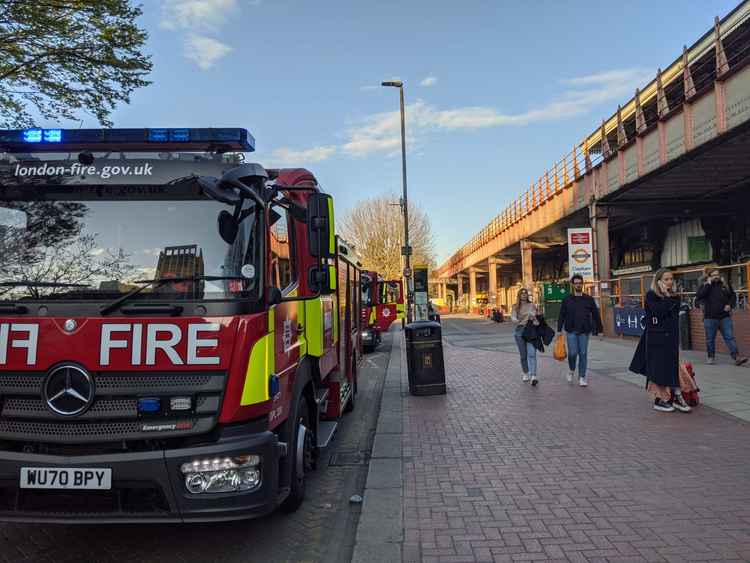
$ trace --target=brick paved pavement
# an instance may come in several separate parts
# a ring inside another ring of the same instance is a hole
[[[682,360],[692,362],[696,371],[702,403],[735,417],[750,421],[750,364],[740,367],[735,366],[728,355],[718,353],[716,365],[707,366],[705,353],[696,351],[681,351]],[[454,344],[493,351],[505,351],[515,354],[516,346],[513,336],[511,323],[498,324],[481,318],[475,315],[451,316],[452,321],[460,321],[451,323],[451,340]],[[617,378],[642,387],[643,377],[629,372],[628,367],[634,353],[637,341],[633,339],[605,338],[597,337],[591,340],[589,352],[589,366],[595,373]],[[560,373],[566,369],[565,364],[560,364]],[[473,322],[461,322],[469,319]]]
[[[750,561],[750,424],[702,407],[689,414],[654,412],[645,393],[636,386],[609,377],[592,377],[592,385],[584,389],[566,384],[559,365],[547,356],[540,361],[540,385],[535,389],[521,382],[516,354],[449,344],[477,329],[470,321],[444,318],[448,394],[442,397],[404,397],[403,454],[404,496],[404,559],[429,562],[492,561]]]

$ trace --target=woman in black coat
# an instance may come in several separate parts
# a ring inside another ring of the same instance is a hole
[[[682,396],[679,383],[679,315],[680,299],[674,293],[674,275],[669,269],[661,269],[656,273],[652,286],[645,299],[645,330],[640,340],[630,367],[631,371],[645,375],[647,379],[647,389],[655,398],[654,409],[664,412],[671,412],[676,409],[686,413],[691,410]]]

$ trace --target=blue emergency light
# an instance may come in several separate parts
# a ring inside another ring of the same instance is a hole
[[[101,151],[161,152],[168,151],[210,151],[227,152],[232,151],[253,152],[255,147],[255,139],[245,128],[197,128],[105,129],[53,129],[31,128],[20,130],[0,130],[0,150],[25,153],[40,152]]]
[[[161,400],[158,398],[140,398],[137,405],[139,413],[143,413],[148,414],[158,413],[161,409]]]

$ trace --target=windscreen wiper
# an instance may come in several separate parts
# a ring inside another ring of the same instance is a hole
[[[0,282],[0,287],[38,287],[61,288],[79,288],[92,287],[88,284],[72,283],[66,283],[46,281],[22,280],[18,280],[16,281],[12,281]]]
[[[248,278],[240,276],[195,276],[191,277],[183,277],[161,278],[146,280],[136,280],[131,283],[144,284],[139,287],[134,289],[107,305],[103,306],[100,310],[100,315],[106,315],[115,310],[132,297],[152,286],[156,289],[170,283],[182,283],[187,282],[210,281],[233,280],[244,280]]]

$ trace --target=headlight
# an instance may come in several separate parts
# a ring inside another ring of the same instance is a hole
[[[232,457],[205,459],[199,459],[182,465],[181,470],[185,478],[185,485],[188,491],[194,494],[211,493],[221,493],[245,491],[257,488],[261,482],[260,455],[243,455]]]

